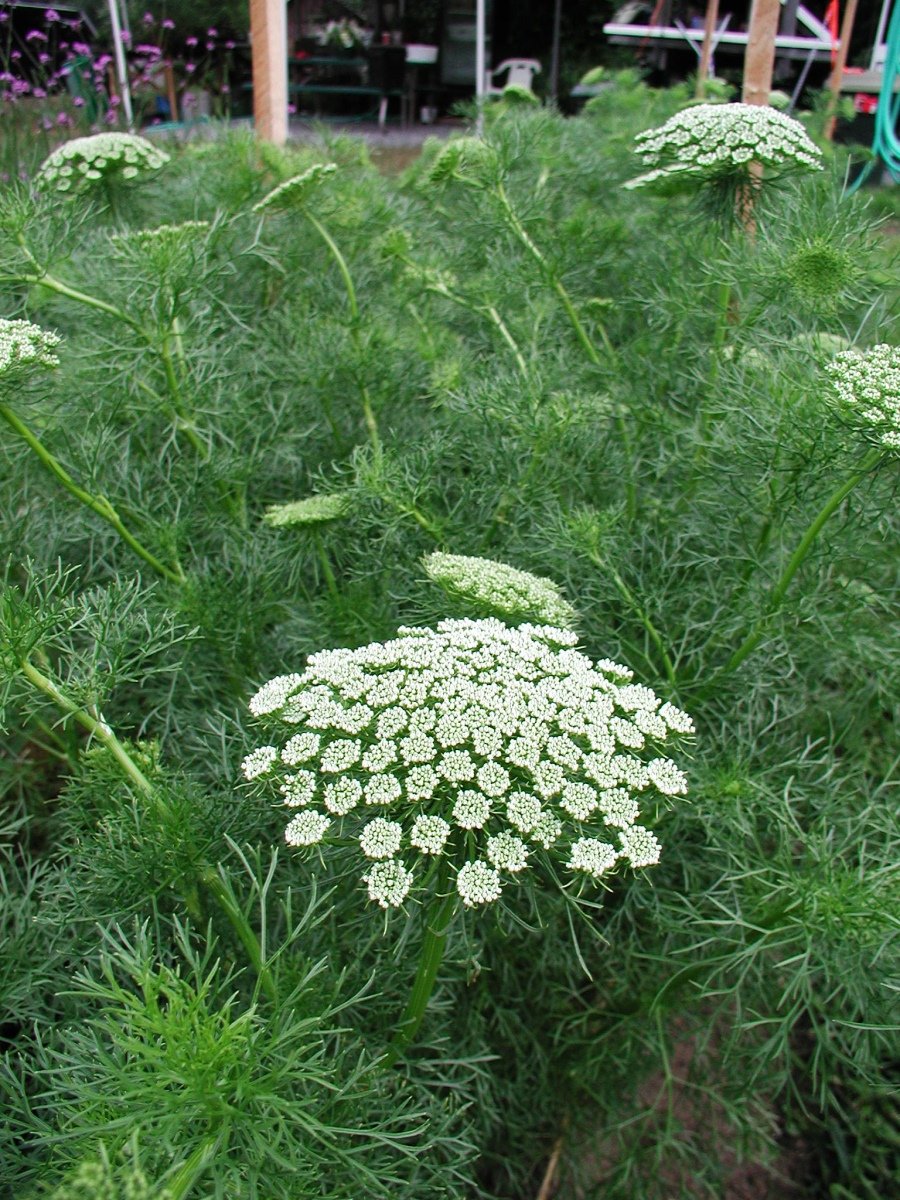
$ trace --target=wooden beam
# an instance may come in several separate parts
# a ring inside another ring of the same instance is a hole
[[[250,32],[252,55],[253,101],[255,131],[259,139],[283,145],[287,137],[287,40],[285,0],[250,0]]]
[[[705,18],[703,43],[698,68],[695,95],[696,99],[704,99],[706,84],[710,71],[710,64],[712,60],[712,47],[718,21],[719,0],[708,0]]]
[[[771,92],[775,53],[775,39],[778,29],[781,11],[781,0],[753,0],[750,19],[744,69],[742,99],[745,104],[768,105]]]
[[[836,112],[842,79],[847,60],[857,9],[857,0],[847,0],[844,16],[840,32],[840,42],[829,83],[830,94],[828,107],[829,115],[824,132],[829,141],[833,139],[836,122]]]

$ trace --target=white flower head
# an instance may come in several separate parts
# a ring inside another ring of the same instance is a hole
[[[507,626],[495,618],[440,621],[436,628],[401,628],[393,639],[352,649],[328,650],[310,656],[304,672],[278,676],[259,689],[249,706],[271,731],[266,743],[244,759],[244,773],[261,787],[274,786],[288,806],[300,810],[289,823],[288,842],[299,847],[317,844],[334,828],[322,855],[357,854],[371,901],[385,908],[397,907],[430,881],[429,862],[442,855],[456,874],[458,897],[466,909],[492,903],[501,896],[501,873],[520,883],[546,864],[598,880],[620,857],[635,866],[647,866],[660,852],[655,837],[639,825],[642,792],[678,796],[686,792],[686,776],[669,757],[651,757],[643,742],[649,737],[655,749],[692,728],[689,717],[633,680],[629,668],[607,660],[593,662],[576,649],[576,635],[552,625]],[[614,830],[624,849],[609,846]]]
[[[826,368],[838,400],[845,414],[862,427],[882,445],[893,450],[900,450],[900,347],[881,344],[866,351],[851,349],[838,354]]]
[[[131,134],[115,132],[106,132],[66,141],[45,159],[35,177],[35,185],[42,190],[69,193],[83,192],[104,181],[134,181],[154,173],[171,160],[168,154],[145,139]]]
[[[457,890],[465,906],[470,908],[496,901],[501,895],[501,883],[498,871],[483,861],[476,860],[466,863],[460,870],[457,877]]]
[[[631,189],[685,181],[701,183],[728,176],[750,177],[750,163],[755,162],[777,171],[822,169],[822,154],[798,121],[768,106],[711,103],[691,105],[668,120],[661,127],[638,134],[635,139],[637,151],[649,171],[624,185]]]
[[[310,496],[304,499],[267,507],[263,516],[264,522],[273,528],[288,527],[313,526],[341,519],[350,513],[351,503],[349,493],[330,493]]]
[[[15,320],[0,319],[0,376],[17,374],[19,370],[35,366],[51,368],[59,365],[59,358],[52,352],[61,342],[60,336],[24,320]]]
[[[413,873],[406,869],[400,861],[395,859],[388,859],[374,864],[364,879],[368,887],[369,899],[385,909],[399,907],[409,893],[413,880]]]

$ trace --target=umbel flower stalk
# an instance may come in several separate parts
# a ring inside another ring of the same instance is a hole
[[[308,206],[307,201],[311,192],[326,178],[337,171],[337,165],[332,163],[314,165],[275,188],[253,207],[253,212],[264,215],[274,211],[299,210],[325,244],[336,264],[345,289],[350,319],[349,327],[358,359],[361,351],[361,328],[360,313],[356,290],[346,259],[329,231]],[[366,382],[362,379],[358,380],[364,420],[373,451],[377,457],[381,455],[382,445],[376,417]]]
[[[594,663],[574,649],[577,635],[549,625],[508,626],[493,619],[441,621],[435,629],[402,627],[393,641],[312,655],[303,673],[276,676],[251,698],[250,711],[269,726],[273,740],[248,753],[242,764],[244,778],[278,794],[293,813],[284,833],[288,844],[329,864],[351,853],[360,853],[361,881],[370,902],[386,911],[421,904],[424,927],[417,977],[386,1061],[393,1062],[416,1035],[436,980],[448,929],[460,911],[482,909],[499,901],[507,887],[534,887],[538,879],[569,875],[575,897],[602,884],[622,864],[641,869],[659,861],[660,842],[638,819],[642,808],[687,792],[687,778],[671,759],[653,755],[664,742],[693,732],[690,717],[633,680],[629,668],[606,660]]]
[[[109,500],[86,490],[77,483],[38,437],[7,403],[0,399],[0,415],[18,436],[22,438],[46,468],[74,498],[109,524],[129,547],[158,574],[172,583],[184,584],[185,577],[180,565],[168,566],[148,549],[124,524]],[[60,343],[59,337],[25,321],[0,319],[0,390],[6,376],[7,382],[23,368],[35,365],[50,367],[58,365],[58,360],[51,350]]]

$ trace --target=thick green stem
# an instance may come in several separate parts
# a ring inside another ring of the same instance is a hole
[[[218,1133],[201,1144],[165,1183],[165,1195],[171,1200],[182,1200],[223,1147],[223,1134]],[[227,1142],[227,1127],[224,1138]]]
[[[18,282],[45,287],[67,298],[102,312],[128,325],[144,336],[147,334],[140,322],[112,304],[74,288],[48,274],[41,273],[14,277],[3,277],[3,282]]]
[[[143,560],[162,576],[171,582],[181,584],[185,583],[185,577],[180,567],[170,568],[163,563],[127,530],[113,507],[105,497],[95,495],[80,487],[39,439],[6,404],[0,404],[0,415],[27,444],[34,452],[42,463],[75,498],[113,527],[125,543]]]
[[[386,1067],[393,1066],[413,1041],[422,1023],[428,1002],[432,994],[444,951],[447,932],[458,903],[458,897],[451,892],[445,896],[440,894],[446,884],[446,869],[438,873],[437,892],[425,915],[425,927],[417,971],[408,1003],[382,1065]]]
[[[361,350],[359,323],[360,313],[355,287],[346,260],[333,238],[321,222],[309,210],[304,210],[304,214],[328,247],[342,277],[347,296],[350,319],[350,330],[358,358]],[[371,444],[376,455],[381,455],[382,447],[376,418],[368,389],[364,381],[360,381],[359,385],[365,422]]]
[[[854,473],[833,492],[809,526],[795,549],[770,595],[764,614],[756,623],[723,668],[710,681],[707,691],[723,677],[735,671],[757,647],[764,637],[771,619],[776,615],[794,577],[809,553],[819,534],[829,519],[850,493],[882,458],[885,451],[874,446],[863,458]]]

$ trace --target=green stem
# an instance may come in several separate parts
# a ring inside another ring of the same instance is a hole
[[[110,502],[104,497],[94,495],[79,486],[34,433],[18,417],[6,404],[0,404],[0,415],[29,446],[43,464],[74,497],[113,527],[122,539],[139,557],[170,582],[182,584],[186,581],[180,566],[173,569],[165,565],[127,530]]]
[[[162,817],[171,819],[172,814],[164,802],[159,799],[149,781],[105,722],[99,720],[74,703],[58,689],[51,679],[38,670],[26,657],[18,662],[22,672],[32,685],[47,696],[64,712],[84,728],[111,753],[129,779],[143,796],[152,800]]]
[[[514,355],[519,370],[522,376],[527,379],[528,375],[528,369],[519,347],[501,316],[494,306],[488,304],[484,310]]]
[[[211,867],[203,867],[199,875],[200,881],[217,902],[227,917],[245,950],[259,981],[261,988],[276,1006],[279,1001],[278,992],[273,978],[265,962],[259,940],[247,920],[243,912],[217,872]]]
[[[182,1200],[216,1155],[221,1150],[222,1135],[219,1133],[203,1142],[185,1161],[165,1183],[165,1195],[171,1200]]]
[[[86,730],[110,752],[128,779],[155,811],[158,818],[174,832],[178,827],[175,814],[144,774],[108,725],[75,703],[61,691],[51,679],[26,658],[18,661],[21,671],[33,686],[52,700],[59,709]],[[196,883],[201,883],[213,897],[229,921],[247,953],[262,988],[275,1004],[279,1001],[274,981],[264,959],[260,944],[242,911],[216,871],[211,866],[200,864],[195,882],[188,885],[183,893],[186,905],[193,916],[199,919],[200,909]]]
[[[563,306],[581,345],[593,365],[602,367],[602,360],[597,349],[580,319],[570,296],[559,277],[535,242],[531,238],[515,211],[503,187],[502,183],[498,183],[494,190],[510,228],[523,246],[532,256],[552,285]],[[603,325],[597,322],[607,353],[614,358],[614,352]]]
[[[603,560],[597,551],[588,551],[588,557],[594,565],[608,574],[625,603],[637,617],[657,652],[667,680],[672,689],[677,689],[677,677],[673,663],[661,636],[648,615],[616,569]]]
[[[48,274],[42,274],[26,275],[15,277],[3,277],[3,282],[18,282],[45,287],[67,298],[100,311],[128,325],[146,337],[145,331],[140,322],[117,307],[68,285]]]
[[[317,555],[329,593],[335,602],[339,602],[340,597],[334,572],[330,562],[319,530],[313,528],[313,540],[316,547]]]
[[[437,892],[425,915],[425,925],[417,972],[406,1008],[382,1064],[386,1068],[394,1065],[412,1042],[421,1025],[427,1005],[433,991],[437,975],[443,956],[448,928],[457,906],[457,897],[451,892],[446,895],[440,894],[447,882],[445,868],[438,873]]]
[[[201,459],[205,461],[209,458],[209,450],[197,433],[195,422],[184,404],[172,355],[168,343],[171,335],[178,355],[181,339],[174,320],[171,334],[164,334],[160,347],[160,357],[162,361],[167,388],[169,392],[173,412],[176,418],[177,427],[184,432],[190,444]],[[180,356],[183,360],[183,347],[181,347]]]
[[[859,464],[855,472],[833,492],[809,526],[795,549],[771,593],[763,615],[746,636],[744,640],[725,665],[712,679],[704,692],[709,691],[720,679],[736,670],[756,648],[764,636],[772,618],[777,612],[795,575],[806,558],[823,527],[849,494],[869,473],[882,458],[884,453],[880,447],[872,447]]]
[[[347,297],[350,314],[350,329],[358,359],[361,350],[359,323],[360,313],[355,287],[346,260],[333,238],[321,222],[310,212],[304,209],[304,215],[326,244],[333,257],[342,277]],[[382,445],[377,423],[369,392],[365,382],[360,381],[359,385],[365,422],[371,444],[376,455],[380,456],[382,452]]]

